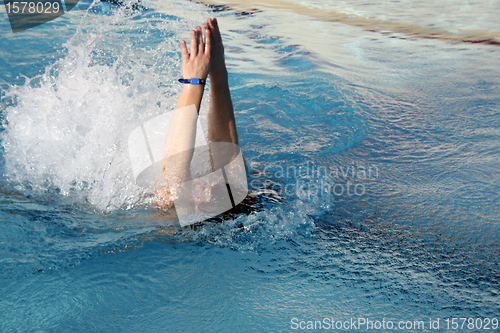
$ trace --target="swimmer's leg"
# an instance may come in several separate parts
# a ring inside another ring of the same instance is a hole
[[[182,197],[183,192],[189,195],[189,188],[183,184],[191,178],[190,167],[195,141],[198,114],[205,86],[197,84],[186,84],[183,88],[169,126],[162,156],[162,161],[164,181],[157,193],[159,199],[157,203],[158,207],[166,207],[173,205],[174,197]],[[211,40],[210,31],[206,28],[203,32],[200,26],[191,32],[191,44],[189,52],[185,41],[181,41],[182,64],[183,78],[193,78],[206,79],[210,69]]]
[[[238,138],[233,107],[228,82],[228,74],[224,57],[224,49],[221,36],[219,29],[217,20],[215,19],[208,19],[207,24],[211,34],[212,43],[211,56],[211,68],[209,73],[210,81],[210,99],[208,115],[208,142],[231,142],[238,145]]]
[[[211,161],[213,170],[218,169],[234,158],[238,153],[238,149],[232,149],[228,151],[228,146],[221,150],[221,145],[215,146],[213,142],[229,142],[238,145],[238,137],[232,101],[229,88],[228,79],[228,72],[225,64],[224,51],[224,47],[216,18],[207,20],[206,26],[210,31],[212,44],[211,53],[211,68],[209,74],[211,86],[210,87],[210,98],[208,114],[208,142],[210,143]]]

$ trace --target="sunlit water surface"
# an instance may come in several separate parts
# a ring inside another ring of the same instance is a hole
[[[59,20],[13,35],[3,11],[0,20],[2,152],[0,259],[0,331],[29,332],[185,332],[290,331],[292,317],[301,320],[368,318],[375,320],[425,320],[427,332],[429,319],[499,317],[499,256],[500,116],[500,49],[493,45],[453,43],[370,32],[340,23],[324,22],[284,10],[218,11],[190,2],[151,2],[147,11],[122,10],[111,5],[85,2]],[[181,88],[176,81],[180,74],[179,40],[189,36],[189,30],[210,16],[218,16],[223,31],[240,143],[250,168],[249,185],[256,198],[249,211],[207,222],[196,231],[184,230],[170,235],[168,218],[150,207],[152,191],[135,186],[126,145],[129,132],[145,121],[172,109]],[[489,11],[471,3],[473,9],[488,16]],[[373,7],[383,14],[385,6]]]

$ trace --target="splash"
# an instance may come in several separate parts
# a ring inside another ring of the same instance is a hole
[[[173,108],[180,89],[175,81],[180,70],[180,55],[178,43],[200,19],[206,12],[172,3],[163,6],[180,16],[162,14],[166,8],[142,12],[120,7],[103,15],[94,9],[100,2],[95,2],[86,13],[74,36],[63,45],[65,55],[45,69],[44,74],[34,78],[27,78],[24,85],[11,87],[2,98],[11,105],[3,109],[4,121],[1,142],[4,152],[6,180],[16,192],[44,200],[58,200],[63,198],[71,203],[87,203],[99,210],[125,209],[149,202],[148,191],[135,186],[127,150],[127,137],[131,130],[141,123]]]

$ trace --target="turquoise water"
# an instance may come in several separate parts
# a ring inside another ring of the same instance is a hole
[[[261,8],[252,12],[228,8],[211,8],[189,2],[151,2],[147,11],[126,11],[108,4],[81,3],[74,10],[51,23],[12,35],[4,10],[0,19],[2,150],[0,261],[0,332],[282,332],[293,331],[293,319],[309,321],[360,319],[403,321],[423,320],[426,327],[407,331],[430,331],[429,319],[440,319],[440,331],[448,331],[445,318],[499,318],[499,192],[500,60],[498,46],[478,43],[455,43],[439,39],[417,38],[396,33],[371,32],[355,26],[319,20],[290,11]],[[128,134],[141,123],[171,109],[181,88],[175,82],[180,72],[179,39],[188,37],[189,29],[215,14],[223,30],[240,143],[250,168],[249,185],[256,199],[247,212],[208,221],[200,229],[168,233],[169,217],[150,208],[150,193],[134,184],[126,144]],[[450,18],[465,5],[457,1],[414,10],[409,2],[399,2],[403,17],[458,34],[461,28]],[[500,28],[490,14],[499,7],[484,7],[470,3],[469,13],[457,21],[469,27],[481,18],[480,30],[494,35]],[[384,6],[369,5],[361,13],[356,2],[342,2],[345,7],[332,9],[355,15],[384,12]],[[432,13],[443,6],[450,9],[432,20]],[[398,21],[389,11],[384,19]]]

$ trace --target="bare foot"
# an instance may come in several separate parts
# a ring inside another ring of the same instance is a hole
[[[223,80],[227,80],[227,70],[225,64],[224,52],[224,48],[220,32],[216,18],[210,19],[210,17],[205,25],[210,31],[212,44],[211,51],[211,68],[209,74],[211,80],[214,84],[214,80],[218,83],[217,81]]]

